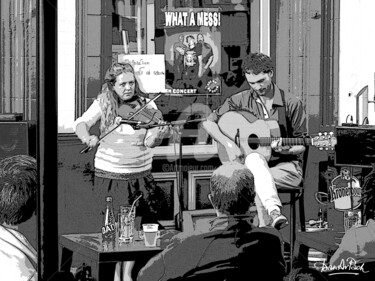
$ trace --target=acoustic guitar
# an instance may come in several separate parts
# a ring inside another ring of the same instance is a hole
[[[273,140],[279,139],[280,135],[280,129],[276,120],[263,120],[257,119],[254,115],[249,112],[243,111],[229,111],[221,116],[218,122],[218,126],[222,133],[237,144],[245,156],[255,152],[262,154],[266,158],[267,162],[271,158],[272,149],[270,145]],[[307,145],[311,145],[320,149],[332,150],[337,143],[337,139],[333,136],[333,132],[320,134],[316,137],[294,138],[282,138],[282,146]],[[222,163],[230,161],[228,155],[226,148],[218,142],[218,151],[219,157]]]

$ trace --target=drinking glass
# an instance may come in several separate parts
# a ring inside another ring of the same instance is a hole
[[[133,240],[134,224],[136,207],[135,206],[127,205],[124,205],[120,206],[120,211],[118,215],[118,226],[119,234],[118,232],[119,242],[122,243],[128,243],[132,241]]]
[[[140,239],[143,239],[146,247],[156,247],[156,243],[158,238],[160,238],[160,231],[158,231],[158,224],[142,224],[142,228],[143,230],[140,234]]]

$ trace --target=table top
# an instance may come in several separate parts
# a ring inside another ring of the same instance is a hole
[[[144,247],[144,240],[135,240],[127,244],[118,242],[118,239],[107,241],[103,241],[101,233],[88,233],[86,234],[68,234],[60,236],[60,245],[74,252],[87,257],[98,262],[114,262],[119,261],[134,260],[140,257],[151,257],[164,250],[160,246],[160,242],[159,238],[156,247]]]
[[[329,230],[322,230],[324,231],[308,232],[296,232],[296,241],[301,244],[306,245],[319,251],[327,254],[331,254],[336,251],[338,247],[341,242],[342,237],[344,236],[344,232],[341,232]]]

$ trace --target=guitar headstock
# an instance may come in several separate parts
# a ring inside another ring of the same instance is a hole
[[[319,133],[318,136],[312,138],[312,145],[319,148],[321,150],[326,149],[324,150],[329,150],[329,149],[333,150],[335,145],[337,144],[337,140],[334,136],[333,132],[328,133],[326,132],[322,133]]]

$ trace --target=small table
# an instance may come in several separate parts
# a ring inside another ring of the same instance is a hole
[[[91,273],[93,278],[98,281],[103,280],[108,280],[108,272],[105,272],[105,265],[122,261],[140,260],[149,259],[164,249],[160,245],[160,240],[158,240],[157,247],[145,247],[143,240],[136,240],[128,244],[119,244],[117,239],[109,242],[103,242],[101,233],[90,233],[88,234],[75,234],[61,235],[59,243],[62,248],[62,254],[60,270],[63,271],[69,272],[72,264],[73,253],[81,257],[85,262],[85,264],[91,266]],[[167,242],[166,235],[165,231],[161,231],[163,242]],[[109,274],[115,274],[113,272]]]
[[[323,231],[311,232],[299,232],[296,234],[296,238],[294,250],[294,259],[299,266],[306,267],[308,266],[308,252],[310,248],[312,248],[328,255],[328,260],[334,253],[337,249],[340,243],[343,236],[344,236],[344,232],[341,232],[329,230],[321,230]]]

